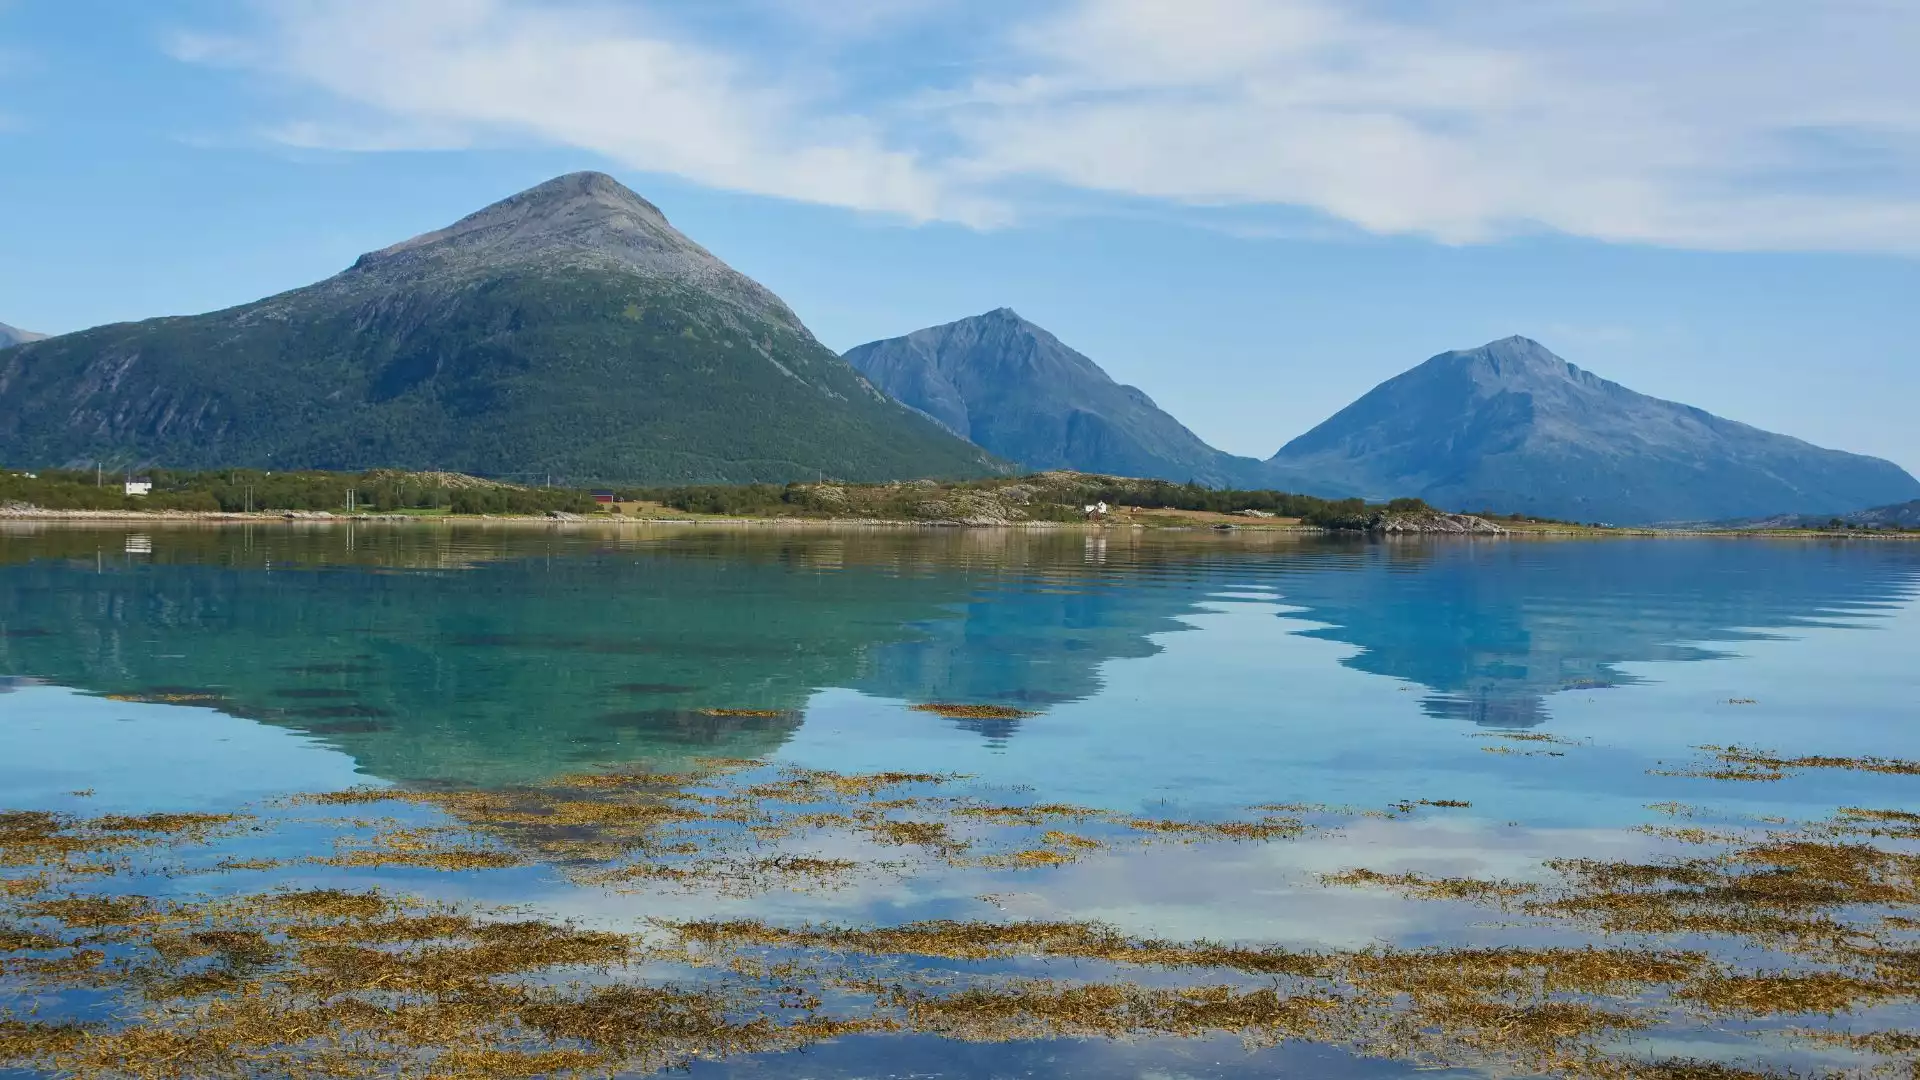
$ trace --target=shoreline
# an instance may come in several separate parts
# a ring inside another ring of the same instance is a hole
[[[1580,538],[1689,538],[1874,540],[1920,540],[1920,532],[1828,532],[1816,530],[1672,530],[1645,528],[1596,529],[1577,527],[1502,528],[1499,532],[1457,532],[1439,529],[1380,532],[1330,529],[1302,524],[1266,524],[1256,520],[1222,529],[1211,525],[1131,522],[908,520],[897,519],[704,516],[652,517],[560,514],[486,515],[339,514],[323,511],[280,511],[232,512],[208,511],[47,510],[0,510],[0,527],[15,524],[82,525],[247,525],[292,526],[373,525],[601,527],[702,526],[777,528],[1001,529],[1052,531],[1211,532],[1315,536],[1458,537],[1474,539]]]

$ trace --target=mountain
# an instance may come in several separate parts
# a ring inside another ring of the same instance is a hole
[[[1115,382],[1095,363],[1012,310],[1004,309],[860,346],[845,354],[845,359],[881,389],[994,454],[1036,470],[1058,469],[1231,486],[1258,475],[1261,463],[1214,450],[1160,408],[1142,390]]]
[[[0,459],[28,465],[104,459],[193,467],[430,468],[494,476],[637,482],[773,482],[824,475],[852,480],[981,475],[999,467],[988,456],[880,393],[813,337],[781,300],[674,229],[659,209],[602,173],[577,173],[543,183],[442,229],[367,255],[326,281],[225,311],[96,328],[0,353]]]
[[[45,339],[47,335],[21,330],[0,322],[0,350],[11,346]]]
[[[1833,513],[1920,497],[1920,482],[1890,462],[1817,447],[1632,391],[1569,364],[1529,338],[1512,337],[1472,350],[1444,353],[1381,385],[1316,428],[1287,444],[1268,464],[1270,484],[1322,495],[1380,498],[1414,496],[1448,508],[1517,511],[1552,518],[1623,523],[1727,519],[1783,513]]]
[[[1909,529],[1920,528],[1920,498],[1903,503],[1878,507],[1841,516],[1850,525]]]
[[[1920,499],[1843,514],[1791,514],[1717,522],[1703,523],[1714,527],[1753,530],[1760,529],[1785,529],[1822,528],[1837,520],[1847,527],[1914,529],[1920,528]]]

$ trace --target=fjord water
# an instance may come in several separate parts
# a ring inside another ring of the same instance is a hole
[[[50,685],[19,690],[8,711],[101,712],[135,732],[194,712],[195,694],[218,702],[231,730],[285,731],[278,754],[346,761],[360,778],[490,785],[532,782],[598,763],[754,756],[838,769],[935,768],[1048,787],[1046,795],[1213,802],[1221,806],[1350,795],[1394,772],[1494,781],[1472,734],[1540,728],[1646,756],[1728,741],[1883,755],[1920,747],[1911,709],[1920,674],[1910,670],[1920,546],[1807,541],[1339,541],[1283,535],[867,530],[464,530],[365,527],[120,531],[62,529],[0,532],[0,674]],[[1004,704],[1039,714],[1025,720],[945,720],[899,709],[919,701]],[[184,699],[184,709],[103,701],[69,692]],[[57,744],[10,769],[53,768],[69,758]],[[703,709],[768,711],[779,717],[707,717]]]
[[[684,770],[707,758],[748,759],[841,772],[961,773],[982,790],[1163,817],[1222,819],[1276,802],[1377,808],[1420,798],[1473,804],[1455,813],[1392,824],[1366,819],[1285,852],[1204,848],[1062,866],[991,901],[1010,917],[1092,919],[1157,938],[1276,941],[1314,947],[1461,942],[1485,933],[1470,915],[1312,885],[1314,875],[1353,866],[1504,875],[1572,850],[1637,850],[1661,800],[1712,801],[1724,814],[1809,815],[1840,805],[1911,806],[1912,777],[1828,771],[1755,786],[1669,776],[1706,744],[1763,747],[1785,753],[1920,758],[1920,544],[1809,540],[1344,540],[1282,534],[748,528],[340,526],[122,529],[12,527],[0,532],[0,803],[77,812],[227,809],[283,795],[373,783],[434,789],[519,787],[602,769]],[[809,1050],[809,1075],[1398,1075],[1413,1067],[1297,1043],[1248,1055],[1232,1040],[1031,1040],[982,1045],[908,1035],[840,1039]],[[687,911],[848,922],[980,916],[977,873],[759,899],[617,896],[518,871],[444,887],[609,925]],[[702,1062],[699,1072],[787,1076],[789,1054]],[[1027,716],[953,720],[908,708],[925,702],[1009,705]]]

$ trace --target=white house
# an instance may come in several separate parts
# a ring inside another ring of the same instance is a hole
[[[124,493],[128,496],[145,496],[150,494],[153,485],[149,478],[126,478],[124,485]]]

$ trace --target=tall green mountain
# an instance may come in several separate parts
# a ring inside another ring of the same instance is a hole
[[[602,173],[578,173],[551,180],[439,230],[361,257],[351,268],[323,282],[224,311],[96,328],[0,352],[0,460],[23,464],[152,462],[181,467],[435,468],[496,476],[644,482],[748,482],[832,476],[852,480],[981,475],[998,467],[988,456],[879,392],[813,337],[781,300],[674,229],[656,207]]]
[[[1722,520],[1785,513],[1841,513],[1920,497],[1920,482],[1891,462],[1818,447],[1630,390],[1574,366],[1528,338],[1512,337],[1470,350],[1444,353],[1379,386],[1316,428],[1287,444],[1268,464],[1270,484],[1324,496],[1421,497],[1438,506],[1469,510],[1486,507],[1564,519],[1634,523]]]
[[[19,329],[0,322],[0,350],[11,346],[45,339],[46,335],[36,333]]]
[[[1011,310],[1005,308],[858,347],[844,357],[878,387],[994,454],[1036,470],[1066,469],[1104,474],[1234,486],[1258,475],[1260,462],[1227,454],[1206,444],[1135,387],[1117,383],[1093,361]]]

